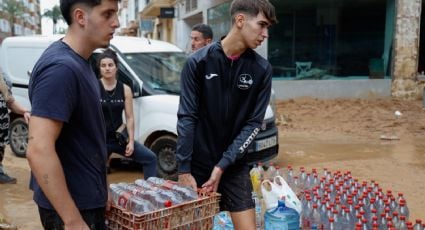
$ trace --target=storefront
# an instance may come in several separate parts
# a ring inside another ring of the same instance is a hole
[[[392,96],[404,98],[417,98],[422,89],[417,80],[418,73],[425,72],[425,38],[420,39],[419,35],[424,33],[423,16],[421,17],[422,0],[269,0],[275,7],[279,23],[271,27],[269,31],[270,36],[266,43],[259,53],[268,58],[273,67],[273,77],[275,81],[286,80],[322,80],[326,79],[345,80],[357,80],[380,79],[384,81],[373,81],[373,83],[382,83],[386,86],[365,90],[371,95],[379,95],[382,90],[386,90],[389,82]],[[197,3],[198,8],[180,16],[185,25],[177,31],[185,31],[184,37],[177,36],[178,46],[187,47],[190,28],[194,23],[203,22],[208,24],[213,28],[215,42],[228,32],[231,26],[229,11],[231,0],[201,0]],[[196,16],[196,20],[189,21]],[[358,88],[363,90],[364,86]]]
[[[394,35],[395,0],[301,0],[297,1],[287,0],[270,0],[275,6],[279,23],[270,29],[270,37],[268,47],[268,54],[269,60],[274,68],[274,77],[288,79],[326,79],[389,78],[390,73],[392,42]]]

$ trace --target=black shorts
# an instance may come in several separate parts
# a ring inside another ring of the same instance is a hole
[[[85,210],[80,210],[80,213],[84,220],[91,230],[103,230],[107,229],[105,223],[105,208],[97,208],[93,209]],[[59,230],[64,229],[64,224],[60,216],[55,210],[51,210],[43,208],[39,206],[39,212],[40,218],[42,225],[45,230]]]
[[[240,164],[229,166],[224,172],[221,178],[219,186],[217,192],[221,194],[220,206],[220,210],[223,211],[235,212],[244,211],[249,209],[253,209],[255,205],[252,199],[252,193],[253,189],[249,174],[250,168],[248,165]],[[193,168],[192,164],[192,173],[197,183],[198,187],[202,186],[209,178],[211,174],[211,171],[205,171],[205,169],[201,169]]]

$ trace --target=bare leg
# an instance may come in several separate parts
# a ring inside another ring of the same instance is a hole
[[[255,218],[255,213],[254,209],[251,209],[247,210],[239,212],[230,212],[230,213],[234,227],[235,230],[254,230],[256,229]]]

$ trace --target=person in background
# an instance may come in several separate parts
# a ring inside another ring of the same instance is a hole
[[[106,166],[107,155],[103,114],[100,102],[100,90],[98,80],[88,60],[95,49],[108,47],[116,29],[120,26],[118,19],[118,0],[60,0],[60,7],[62,15],[68,25],[68,30],[64,37],[52,43],[44,52],[34,66],[29,84],[29,97],[32,107],[32,114],[29,125],[27,156],[31,171],[30,187],[34,193],[33,198],[38,207],[41,223],[45,229],[106,229],[105,222],[105,211],[109,206]]]
[[[4,158],[5,150],[6,145],[9,143],[9,126],[10,120],[9,113],[8,109],[17,114],[23,115],[26,122],[28,123],[30,115],[30,112],[27,110],[16,101],[12,95],[8,82],[0,69],[0,184],[16,184],[17,181],[16,178],[9,176],[4,170],[2,162]]]
[[[205,24],[200,23],[200,24],[193,25],[190,37],[191,39],[191,46],[192,52],[194,52],[199,49],[213,42],[213,33],[211,27]]]
[[[133,103],[133,94],[130,87],[117,80],[118,60],[116,53],[112,49],[107,49],[97,57],[97,65],[100,75],[101,100],[102,108],[105,120],[108,157],[114,152],[131,158],[143,166],[144,179],[156,176],[156,168],[157,162],[156,155],[148,148],[134,140],[134,126]],[[116,137],[115,132],[123,123],[122,115],[124,110],[126,124],[128,135],[128,143],[125,145],[120,144]]]
[[[232,21],[232,28],[224,39],[201,49],[189,56],[181,75],[181,91],[177,126],[178,136],[176,154],[178,164],[179,182],[194,188],[200,187],[207,191],[217,191],[221,193],[220,206],[221,211],[229,211],[235,228],[239,230],[255,229],[255,221],[254,202],[252,198],[252,185],[249,174],[250,166],[242,159],[252,141],[259,132],[262,124],[271,93],[272,68],[269,62],[263,58],[253,50],[268,38],[268,28],[277,21],[274,6],[267,0],[233,0],[230,9]]]

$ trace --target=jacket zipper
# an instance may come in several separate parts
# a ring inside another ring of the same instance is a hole
[[[232,81],[233,65],[234,61],[232,58],[230,64],[230,69],[229,73],[227,89],[226,96],[226,103],[225,120],[227,121],[229,117],[228,114],[229,114],[230,100],[230,94],[232,86]]]

